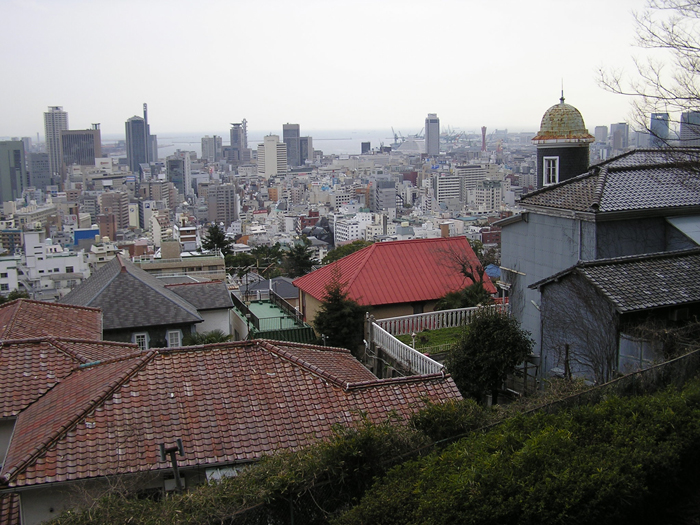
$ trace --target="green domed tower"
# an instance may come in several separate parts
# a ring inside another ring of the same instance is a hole
[[[559,103],[549,108],[543,116],[539,132],[531,141],[537,146],[537,188],[558,183],[584,173],[588,170],[589,162],[589,144],[594,141],[594,137],[588,132],[580,112],[574,107],[564,102],[563,92]]]

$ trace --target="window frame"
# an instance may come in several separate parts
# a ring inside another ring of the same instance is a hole
[[[140,351],[145,351],[149,350],[149,346],[150,340],[149,334],[146,332],[136,332],[132,334],[132,342],[139,346]],[[143,347],[139,342],[139,338],[143,338],[144,343]]]
[[[168,347],[182,347],[182,331],[178,329],[174,330],[168,330],[166,334],[166,338],[168,343]],[[177,341],[175,342],[178,344],[173,344],[171,337],[176,334]]]
[[[544,156],[543,159],[543,186],[547,186],[555,184],[559,182],[560,169],[559,156]],[[553,167],[553,178],[551,171]],[[549,164],[552,163],[553,165]]]

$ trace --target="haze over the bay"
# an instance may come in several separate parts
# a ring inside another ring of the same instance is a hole
[[[304,129],[396,129],[415,134],[429,112],[438,114],[443,125],[474,131],[484,124],[491,129],[536,130],[544,111],[558,101],[563,80],[566,101],[580,110],[589,128],[629,119],[629,100],[603,91],[596,82],[599,67],[633,71],[632,57],[646,53],[634,46],[633,10],[642,10],[644,0],[533,0],[504,0],[497,2],[465,0],[401,1],[270,0],[266,2],[202,0],[197,2],[174,0],[0,0],[0,17],[5,21],[0,37],[0,61],[4,73],[0,89],[0,137],[43,135],[43,113],[48,106],[61,105],[68,114],[71,129],[86,128],[99,121],[103,134],[123,134],[125,119],[141,114],[143,101],[149,104],[149,120],[153,133],[220,132],[246,117],[250,129],[280,134],[283,122],[299,123]]]

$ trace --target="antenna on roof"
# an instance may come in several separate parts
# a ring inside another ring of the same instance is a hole
[[[563,105],[565,99],[564,97],[563,82],[563,78],[562,76],[561,83],[561,96],[560,101]]]

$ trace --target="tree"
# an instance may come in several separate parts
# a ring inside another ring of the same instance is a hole
[[[17,299],[24,298],[29,298],[29,294],[25,291],[21,291],[17,289],[12,291],[6,296],[0,295],[0,305]]]
[[[314,328],[319,336],[325,336],[325,345],[347,348],[356,354],[359,346],[363,339],[363,325],[365,314],[365,308],[349,297],[346,288],[348,283],[342,282],[340,272],[337,266],[333,269],[331,280],[326,286],[323,301],[314,319]]]
[[[310,272],[314,264],[314,261],[311,253],[308,248],[307,241],[302,244],[298,244],[291,248],[284,258],[284,266],[289,277],[294,278],[304,275]]]
[[[636,42],[639,47],[650,50],[655,55],[635,59],[636,75],[632,78],[626,78],[621,71],[601,69],[599,73],[599,82],[603,88],[611,92],[632,97],[633,114],[637,125],[658,137],[656,130],[652,130],[648,119],[652,113],[667,113],[671,115],[689,111],[696,111],[700,104],[700,35],[697,30],[697,25],[700,20],[700,0],[647,0],[644,11],[634,13],[636,28]],[[665,55],[668,60],[658,58]],[[658,136],[662,140],[668,138]]]
[[[216,224],[209,227],[205,238],[202,242],[202,248],[206,250],[220,250],[224,256],[231,254],[233,251],[231,245],[233,241],[227,238],[224,231]]]
[[[448,293],[436,303],[435,310],[444,310],[464,308],[474,307],[480,305],[488,305],[493,303],[493,299],[490,293],[484,288],[482,280],[467,287],[462,290]]]
[[[497,391],[505,379],[531,352],[534,343],[529,333],[521,329],[516,319],[504,313],[488,309],[482,309],[473,316],[470,324],[466,326],[459,341],[450,352],[446,365],[461,393],[480,399],[488,392],[493,392],[495,402]]]
[[[231,254],[225,256],[225,265],[228,273],[233,274],[237,274],[239,278],[242,278],[249,269],[256,266],[256,259],[252,254],[243,252],[235,255]]]
[[[334,248],[323,259],[323,264],[329,264],[373,244],[371,241],[357,240],[348,244]]]
[[[206,344],[220,343],[229,341],[232,339],[232,335],[226,335],[222,330],[216,329],[208,332],[200,332],[202,333],[195,332],[185,335],[182,342],[183,346],[190,346]]]

